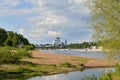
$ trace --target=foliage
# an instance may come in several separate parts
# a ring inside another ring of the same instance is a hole
[[[103,75],[98,78],[94,75],[90,77],[86,76],[81,80],[112,80],[111,74],[109,73],[107,73]]]
[[[23,57],[31,57],[30,53],[27,52],[29,51],[23,48],[17,48],[19,49],[15,48],[15,49],[11,47],[1,47],[0,50],[0,64],[7,63],[15,63],[19,62],[19,60]]]
[[[35,46],[31,44],[32,45],[27,45],[25,47],[25,45],[21,47],[24,48],[27,50],[34,50],[35,48]]]
[[[22,38],[22,41],[24,45],[29,45],[29,41],[25,38]]]
[[[69,63],[65,62],[66,63],[61,63],[60,66],[61,67],[73,68],[75,67],[75,66]]]
[[[1,28],[0,29],[0,45],[1,47],[7,38],[7,34],[5,30]]]
[[[111,74],[109,73],[103,75],[97,80],[113,80]]]
[[[12,46],[13,44],[13,42],[11,40],[7,39],[4,43],[4,45],[8,46]]]
[[[8,39],[11,40],[13,39],[14,34],[15,33],[11,31],[7,31]]]
[[[4,46],[18,47],[24,45],[30,45],[29,41],[24,37],[22,37],[24,36],[17,33],[15,33],[11,31],[7,31],[7,37],[5,43],[4,41]]]
[[[20,48],[16,50],[15,55],[16,56],[20,58],[25,57],[31,57],[31,54],[29,52],[28,54],[28,50],[24,48]]]
[[[115,68],[116,73],[120,75],[120,65],[116,65]]]
[[[93,25],[94,33],[94,37],[96,40],[100,40],[101,42],[102,47],[106,50],[106,49],[112,52],[113,53],[119,52],[120,50],[120,1],[118,0],[88,0],[87,4],[89,8],[92,15],[92,19],[91,21]]]
[[[13,41],[12,39],[13,43],[13,47],[17,47],[15,46],[19,44],[19,39],[17,34],[15,33],[13,37]]]
[[[6,47],[1,47],[0,50],[0,64],[7,63],[14,63],[18,62],[19,58],[20,57],[14,56],[16,55],[12,52],[12,48]]]
[[[81,43],[77,43],[71,44],[66,47],[71,48],[73,48],[78,49],[78,48],[82,49],[89,48],[93,46],[98,46],[97,43],[98,42],[85,42]]]

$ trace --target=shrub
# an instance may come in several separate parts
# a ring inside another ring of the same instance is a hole
[[[16,50],[15,56],[20,57],[18,58],[27,57],[31,57],[30,53],[28,53],[28,50],[24,48],[18,48],[20,49]]]
[[[60,67],[65,67],[70,68],[74,68],[75,66],[69,63],[65,62],[65,63],[60,64]]]
[[[120,65],[116,65],[115,68],[115,72],[120,75]]]
[[[107,73],[105,74],[98,78],[100,79],[97,80],[112,80],[112,77],[110,73]]]
[[[5,63],[15,63],[19,61],[19,57],[18,57],[11,53],[12,49],[13,48],[5,47],[1,47],[0,50],[0,64]]]
[[[82,67],[86,66],[82,63],[80,64],[78,65]]]
[[[25,45],[27,46],[22,46],[22,48],[25,48],[27,50],[34,50],[35,49],[34,45]]]
[[[30,53],[28,53],[28,50],[23,48],[17,48],[13,49],[12,47],[0,47],[0,64],[7,63],[15,63],[19,62],[19,60],[23,57],[31,57]]]

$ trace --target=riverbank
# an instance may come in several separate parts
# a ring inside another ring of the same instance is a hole
[[[60,54],[48,53],[44,52],[32,51],[32,57],[33,55],[34,59],[22,59],[25,61],[31,62],[37,64],[45,64],[50,65],[48,64],[53,64],[57,66],[59,66],[59,64],[66,63],[64,62],[69,63],[76,66],[77,67],[78,67],[82,64],[87,67],[92,67],[90,68],[94,67],[92,68],[99,67],[109,67],[114,66],[114,65],[116,61],[109,60],[99,59],[91,58],[76,56],[75,56]]]
[[[4,64],[0,65],[0,80],[25,80],[27,78],[35,76],[50,75],[60,73],[64,73],[72,71],[81,70],[85,68],[93,68],[104,67],[108,67],[115,66],[113,65],[117,62],[114,61],[104,60],[91,58],[81,57],[65,55],[58,54],[48,53],[33,51],[31,53],[32,57],[30,58],[24,58],[20,60],[22,61],[17,64]]]

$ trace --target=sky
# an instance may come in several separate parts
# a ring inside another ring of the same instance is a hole
[[[18,33],[21,34],[28,39],[30,43],[39,44],[52,43],[56,36],[58,36],[62,39],[60,40],[63,41],[66,39],[68,42],[69,43],[79,43],[92,40],[91,35],[92,37],[92,30],[89,23],[90,17],[89,11],[85,4],[86,0],[0,0],[0,27],[1,27],[8,31],[13,31]]]

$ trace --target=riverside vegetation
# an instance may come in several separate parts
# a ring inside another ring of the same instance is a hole
[[[106,52],[110,55],[111,59],[115,54],[116,56],[116,53],[120,53],[120,0],[87,0],[87,2],[86,3],[90,11],[91,15],[92,15],[91,20],[93,31],[94,32],[93,36],[96,41],[101,41],[100,46],[102,46],[103,50],[108,51]],[[106,74],[105,74],[98,79],[99,80],[120,80],[120,67],[118,64],[115,68],[115,72],[110,72]],[[94,75],[93,77],[89,77],[83,80],[97,80],[97,79]]]

